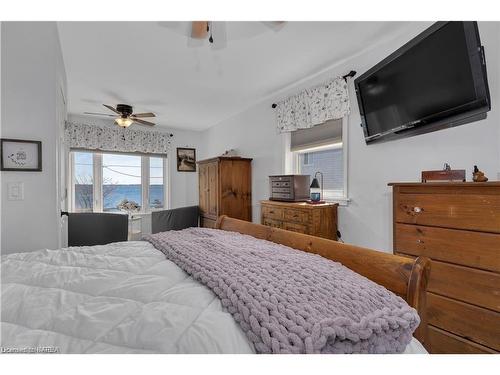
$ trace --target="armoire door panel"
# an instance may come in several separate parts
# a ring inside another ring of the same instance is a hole
[[[219,216],[218,215],[218,162],[215,162],[207,164],[208,178],[208,215],[215,217]]]
[[[251,220],[251,199],[250,188],[251,184],[250,163],[244,161],[230,160],[223,160],[220,164],[220,214],[226,215],[244,220]]]
[[[209,209],[208,200],[208,169],[207,164],[200,164],[199,167],[199,203],[200,213],[202,216],[208,214]]]

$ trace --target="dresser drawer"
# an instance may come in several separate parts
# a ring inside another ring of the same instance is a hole
[[[428,333],[428,350],[433,354],[481,354],[496,353],[494,350],[468,340],[433,326],[429,326]]]
[[[307,224],[309,220],[309,212],[302,210],[290,209],[288,209],[284,211],[284,220],[287,221],[296,222],[300,223]]]
[[[262,224],[268,226],[276,228],[283,228],[283,224],[281,221],[267,218],[264,217],[262,220]]]
[[[431,293],[427,293],[427,313],[428,323],[432,325],[453,333],[496,350],[500,350],[500,313],[489,310],[441,296]]]
[[[404,224],[397,223],[395,227],[395,250],[402,253],[417,256],[426,256],[433,259],[491,271],[500,272],[500,234],[495,234],[461,230]]]
[[[283,218],[283,209],[278,207],[270,206],[262,206],[262,216],[265,218],[278,220],[282,220]]]
[[[406,223],[460,229],[474,230],[487,232],[500,233],[500,195],[482,195],[476,194],[472,195],[456,194],[399,194],[396,201],[395,212],[395,220],[399,223]]]
[[[278,182],[282,182],[287,181],[285,182],[290,182],[293,180],[293,176],[289,175],[285,175],[281,176],[269,176],[270,181],[273,183]]]
[[[308,234],[308,228],[306,225],[293,223],[289,222],[284,222],[283,225],[283,229],[295,232],[303,233]]]
[[[432,260],[430,273],[427,291],[444,296],[500,312],[500,274],[468,267],[461,266],[434,260]],[[395,251],[395,254],[412,258],[416,257]]]
[[[275,196],[274,192],[275,193],[282,193],[291,194],[290,192],[290,188],[288,187],[273,187],[272,190],[273,196]]]
[[[451,264],[433,260],[431,263],[431,268],[428,287],[428,291],[437,294],[445,296],[499,312],[500,312],[500,274]]]
[[[272,181],[271,184],[274,191],[274,188],[282,188],[287,187],[285,188],[290,188],[291,184],[291,182],[289,181]]]

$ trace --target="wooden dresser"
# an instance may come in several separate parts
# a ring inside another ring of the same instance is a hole
[[[397,183],[389,184],[393,189],[394,242],[393,247],[396,254],[414,257],[422,255],[432,259],[427,296],[427,313],[428,327],[426,347],[431,353],[498,353],[500,349],[500,182],[472,183]]]
[[[201,226],[213,228],[219,215],[227,215],[233,218],[249,221],[252,221],[251,192],[251,163],[252,159],[248,158],[234,157],[221,157],[223,156],[200,161],[198,162],[199,178],[199,203],[201,219]]]
[[[265,225],[325,238],[337,240],[337,203],[329,203],[313,205],[303,202],[283,202],[266,200],[261,202],[261,223]]]

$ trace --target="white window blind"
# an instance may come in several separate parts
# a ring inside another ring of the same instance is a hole
[[[294,152],[317,147],[320,147],[342,142],[342,119],[337,120],[331,120],[319,125],[306,129],[302,129],[291,132],[291,151]]]

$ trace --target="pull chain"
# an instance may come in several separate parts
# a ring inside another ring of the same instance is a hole
[[[210,32],[209,42],[212,44],[213,44],[214,38],[213,40],[211,22],[207,22],[207,32]]]

